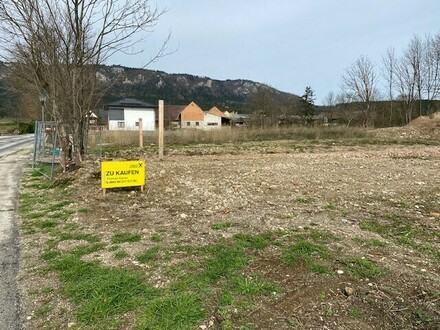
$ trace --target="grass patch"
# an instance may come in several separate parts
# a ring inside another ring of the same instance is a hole
[[[141,239],[141,235],[137,234],[127,233],[115,233],[111,239],[111,242],[114,244],[120,244],[126,242],[139,242]]]
[[[211,255],[211,257],[205,260],[203,267],[204,267],[204,271],[202,272],[202,276],[206,278],[211,282],[217,281],[222,277],[226,276],[230,276],[245,266],[249,260],[244,251],[241,247],[234,246],[216,245],[208,248],[208,251]]]
[[[370,248],[383,248],[387,246],[387,243],[383,241],[376,239],[365,239],[358,237],[354,237],[353,240],[355,242],[359,245],[363,247]]]
[[[263,249],[270,245],[272,240],[272,233],[266,232],[268,233],[257,234],[259,235],[253,235],[244,233],[240,233],[233,236],[233,238],[236,244],[240,245],[241,247],[255,249]]]
[[[230,228],[236,226],[236,223],[232,222],[218,222],[220,223],[216,223],[211,226],[211,229],[216,230],[220,230]]]
[[[142,330],[146,329],[157,330],[193,329],[194,325],[200,322],[205,316],[202,300],[194,294],[186,293],[176,293],[172,295],[154,300],[148,303],[146,308],[136,326],[136,329]]]
[[[128,255],[128,253],[124,250],[120,250],[115,253],[114,253],[113,257],[116,259],[123,259],[127,257]]]
[[[160,233],[156,233],[152,235],[150,239],[152,240],[150,241],[157,242],[161,242],[163,239],[162,235],[158,234]]]
[[[49,206],[47,209],[47,211],[52,212],[58,211],[64,209],[64,207],[71,204],[72,202],[68,200],[65,200]]]
[[[78,232],[63,232],[58,235],[58,239],[61,241],[70,240],[84,240],[90,243],[100,242],[100,238],[97,235]]]
[[[35,311],[35,316],[38,318],[45,317],[53,308],[53,306],[51,304],[47,303],[43,305]]]
[[[44,212],[33,212],[35,213],[31,213],[27,215],[27,219],[33,220],[34,219],[39,219],[45,216],[47,214]]]
[[[38,221],[34,222],[34,226],[40,229],[54,228],[59,224],[55,221],[50,220],[46,220],[44,221]]]
[[[138,256],[137,256],[136,260],[140,262],[140,263],[147,264],[147,263],[157,259],[159,255],[160,250],[159,247],[154,247],[147,249],[145,252]]]
[[[310,271],[319,275],[334,275],[334,271],[328,266],[324,264],[313,262],[309,262],[308,267],[308,268]]]
[[[257,275],[252,276],[236,276],[232,278],[230,287],[229,288],[232,292],[237,293],[241,295],[258,295],[276,292],[280,292],[281,288],[277,285],[264,280]]]
[[[383,275],[387,272],[378,266],[373,262],[366,259],[358,258],[352,258],[343,263],[344,264],[348,273],[352,276],[359,278],[373,278]]]
[[[67,254],[53,262],[52,269],[60,272],[60,278],[65,284],[64,291],[66,296],[73,302],[78,305],[77,317],[79,321],[88,324],[99,322],[100,326],[105,326],[105,322],[110,321],[118,314],[133,310],[144,304],[145,302],[158,295],[158,290],[144,284],[141,278],[138,274],[127,270],[102,267],[95,263],[82,261],[77,255],[71,254]]]
[[[96,252],[101,250],[104,249],[105,245],[103,243],[97,242],[99,243],[94,243],[89,245],[85,245],[77,247],[70,252],[70,253],[75,255],[79,257]]]
[[[361,318],[363,313],[362,312],[360,309],[356,308],[351,308],[353,309],[349,309],[348,313],[351,317],[356,318]]]
[[[282,260],[288,264],[295,266],[302,264],[309,265],[312,259],[317,257],[319,258],[328,259],[331,255],[329,251],[325,247],[321,245],[315,244],[305,240],[303,240],[287,248],[283,251]]]

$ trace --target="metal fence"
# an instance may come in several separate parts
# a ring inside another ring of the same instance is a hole
[[[33,155],[33,161],[32,165],[33,169],[38,171],[42,174],[52,180],[55,164],[60,164],[64,166],[61,145],[61,141],[57,122],[51,121],[37,121],[35,124],[35,135]],[[47,168],[48,165],[51,171],[42,170],[43,167]]]

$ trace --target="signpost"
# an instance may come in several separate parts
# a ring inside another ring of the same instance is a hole
[[[116,188],[123,187],[140,186],[142,193],[145,183],[145,162],[142,160],[137,160],[135,161],[123,161],[101,162],[101,186],[105,195],[107,188]]]

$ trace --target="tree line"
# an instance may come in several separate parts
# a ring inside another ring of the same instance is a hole
[[[422,37],[415,35],[401,54],[397,54],[394,48],[388,48],[380,63],[376,64],[366,55],[362,55],[346,68],[341,76],[339,93],[331,92],[325,97],[325,106],[314,107],[314,92],[310,86],[306,87],[304,93],[301,97],[293,97],[282,100],[276,97],[275,92],[264,88],[260,88],[248,98],[247,108],[259,118],[263,117],[266,123],[274,124],[278,122],[297,123],[292,118],[301,118],[300,123],[310,124],[315,115],[321,114],[331,118],[335,118],[349,126],[369,126],[380,127],[405,125],[417,116],[428,115],[440,109],[440,33],[433,36],[429,35]]]
[[[344,71],[341,80],[341,88],[338,94],[330,92],[326,98],[326,104],[334,111],[344,112],[348,124],[354,121],[365,126],[388,126],[403,125],[408,123],[417,116],[428,115],[439,110],[440,82],[440,33],[433,36],[427,34],[424,38],[415,34],[401,54],[397,54],[394,48],[390,47],[382,57],[382,62],[378,65],[374,63],[365,55],[361,56]]]

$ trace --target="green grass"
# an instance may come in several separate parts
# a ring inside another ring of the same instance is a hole
[[[283,251],[282,260],[287,263],[291,265],[296,266],[303,264],[307,265],[311,263],[312,258],[318,258],[327,259],[332,255],[324,246],[312,243],[308,241],[303,240],[303,241],[298,242],[291,246],[287,248]]]
[[[101,241],[100,240],[99,236],[93,234],[89,234],[80,232],[63,232],[58,235],[58,239],[61,241],[72,240],[84,240],[90,243],[93,243]]]
[[[237,224],[233,222],[220,222],[212,225],[211,228],[214,230],[220,230],[230,228],[236,226]]]
[[[123,232],[114,234],[112,238],[111,237],[111,242],[114,244],[120,244],[126,242],[139,242],[141,239],[141,235],[137,234],[127,233],[121,233]]]
[[[308,267],[308,268],[310,271],[319,275],[334,275],[335,273],[330,267],[324,264],[313,262],[309,262]]]
[[[29,219],[39,219],[45,216],[46,214],[46,212],[34,212],[27,215],[28,220]]]
[[[75,255],[79,257],[93,253],[104,249],[105,247],[105,245],[103,243],[100,242],[96,243],[79,246],[72,250],[70,253]]]
[[[160,248],[158,247],[153,247],[148,249],[140,255],[135,259],[144,264],[146,264],[158,258],[160,252]]]
[[[63,210],[65,207],[66,206],[70,205],[72,202],[68,200],[64,200],[66,201],[63,201],[50,205],[47,209],[48,212],[53,212],[61,210]]]
[[[268,232],[256,235],[255,235],[243,233],[240,233],[233,236],[235,243],[245,248],[258,249],[263,249],[270,245],[271,243],[273,234]]]
[[[203,303],[201,299],[195,295],[190,293],[174,293],[174,294],[157,299],[148,302],[144,312],[142,313],[138,322],[137,321],[136,329],[142,330],[146,329],[153,330],[175,330],[192,329],[204,318],[206,314],[203,307]]]
[[[116,259],[123,259],[127,257],[128,255],[128,253],[124,250],[119,250],[113,254],[113,257]]]
[[[42,221],[35,221],[33,225],[37,228],[42,229],[53,228],[59,225],[58,224],[56,221],[48,220],[44,220],[46,221],[40,220]]]
[[[152,235],[150,239],[152,240],[150,241],[157,242],[161,242],[163,239],[162,235],[158,233],[156,233]]]
[[[244,249],[238,246],[217,245],[206,248],[210,255],[204,262],[203,265],[204,269],[201,275],[206,278],[211,282],[214,282],[220,279],[221,277],[230,276],[239,270],[243,269],[249,260],[249,257],[245,253]]]
[[[362,279],[365,278],[374,278],[385,274],[386,270],[379,267],[373,262],[366,259],[358,258],[351,258],[344,262],[343,263],[347,271],[351,276]]]
[[[351,308],[350,310],[349,308],[348,314],[353,318],[361,318],[363,314],[361,310],[357,308]]]
[[[366,248],[383,248],[387,246],[387,243],[383,241],[376,239],[365,239],[358,237],[354,237],[353,240],[355,242],[359,245]]]
[[[239,275],[232,277],[231,282],[228,288],[233,292],[242,295],[259,295],[271,293],[276,293],[281,291],[281,288],[277,285],[266,281],[258,275],[244,276]]]
[[[120,314],[135,309],[149,300],[158,295],[158,290],[151,287],[144,283],[140,276],[132,271],[102,267],[97,264],[83,261],[76,256],[70,254],[62,257],[54,263],[53,269],[60,272],[60,277],[65,285],[64,291],[67,297],[78,306],[77,316],[80,321],[86,324],[113,318],[116,314]]]

